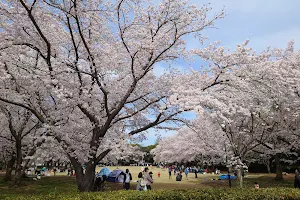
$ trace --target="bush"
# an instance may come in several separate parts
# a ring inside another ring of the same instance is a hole
[[[72,194],[60,194],[32,196],[14,197],[0,197],[0,199],[15,200],[82,200],[146,200],[144,199],[151,200],[263,200],[267,199],[278,200],[293,200],[300,199],[300,190],[288,188],[270,188],[266,189],[214,189],[192,190],[171,190],[165,191],[161,190],[145,191],[140,192],[138,191],[123,191],[101,192],[80,193]]]

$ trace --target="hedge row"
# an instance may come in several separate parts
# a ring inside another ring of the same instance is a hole
[[[282,188],[270,188],[266,189],[216,189],[194,190],[171,190],[165,191],[161,190],[145,191],[140,192],[138,191],[123,191],[101,192],[82,193],[70,194],[55,194],[44,196],[36,196],[10,197],[8,196],[4,197],[0,195],[0,199],[15,200],[82,200],[263,200],[267,199],[278,200],[291,200],[300,199],[300,189]]]

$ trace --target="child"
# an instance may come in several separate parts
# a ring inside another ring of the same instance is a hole
[[[137,188],[135,188],[139,191],[141,191],[145,189],[143,188],[147,185],[144,183],[143,176],[143,175],[141,171],[138,175],[138,178],[137,183],[138,181]]]
[[[160,178],[160,172],[158,172],[158,178]]]
[[[151,170],[149,173],[149,175],[153,180],[152,174],[153,176],[153,172]]]

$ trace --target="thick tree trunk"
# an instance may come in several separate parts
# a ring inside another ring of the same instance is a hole
[[[94,186],[95,170],[96,166],[97,165],[88,163],[86,166],[85,174],[83,174],[83,170],[81,166],[79,167],[75,167],[76,175],[76,179],[78,188],[80,192],[83,192],[94,191]]]
[[[69,158],[75,170],[76,176],[76,184],[77,182],[78,190],[81,192],[85,192],[94,191],[94,181],[95,173],[96,163],[90,161],[87,163],[86,164],[85,174],[83,173],[83,169],[81,164],[76,158],[69,156]]]
[[[20,185],[21,183],[22,178],[23,174],[22,165],[22,159],[21,138],[17,138],[19,139],[16,139],[16,152],[17,150],[16,157],[16,168],[15,172],[14,185]]]
[[[9,160],[6,166],[6,173],[4,179],[5,183],[7,181],[11,181],[12,179],[12,172],[15,162],[16,158],[15,155],[12,155],[11,159]]]
[[[282,167],[280,161],[280,154],[277,153],[275,156],[276,173],[275,181],[276,180],[283,180],[282,169]]]
[[[82,192],[94,191],[94,185],[95,171],[97,163],[101,161],[101,160],[112,150],[108,149],[99,154],[97,158],[94,159],[89,161],[90,162],[85,163],[86,167],[85,169],[85,173],[83,173],[82,165],[81,164],[78,160],[78,159],[73,157],[68,154],[67,154],[72,164],[75,169],[76,175],[76,180],[78,188],[79,191]]]

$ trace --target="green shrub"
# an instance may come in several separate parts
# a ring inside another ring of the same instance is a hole
[[[300,199],[300,190],[288,188],[269,188],[267,189],[214,189],[192,190],[169,190],[165,191],[161,190],[145,191],[140,192],[138,191],[122,191],[100,192],[81,193],[67,194],[55,194],[30,196],[16,197],[7,196],[2,198],[9,200],[76,200],[263,200],[267,199],[276,200],[293,200]]]

